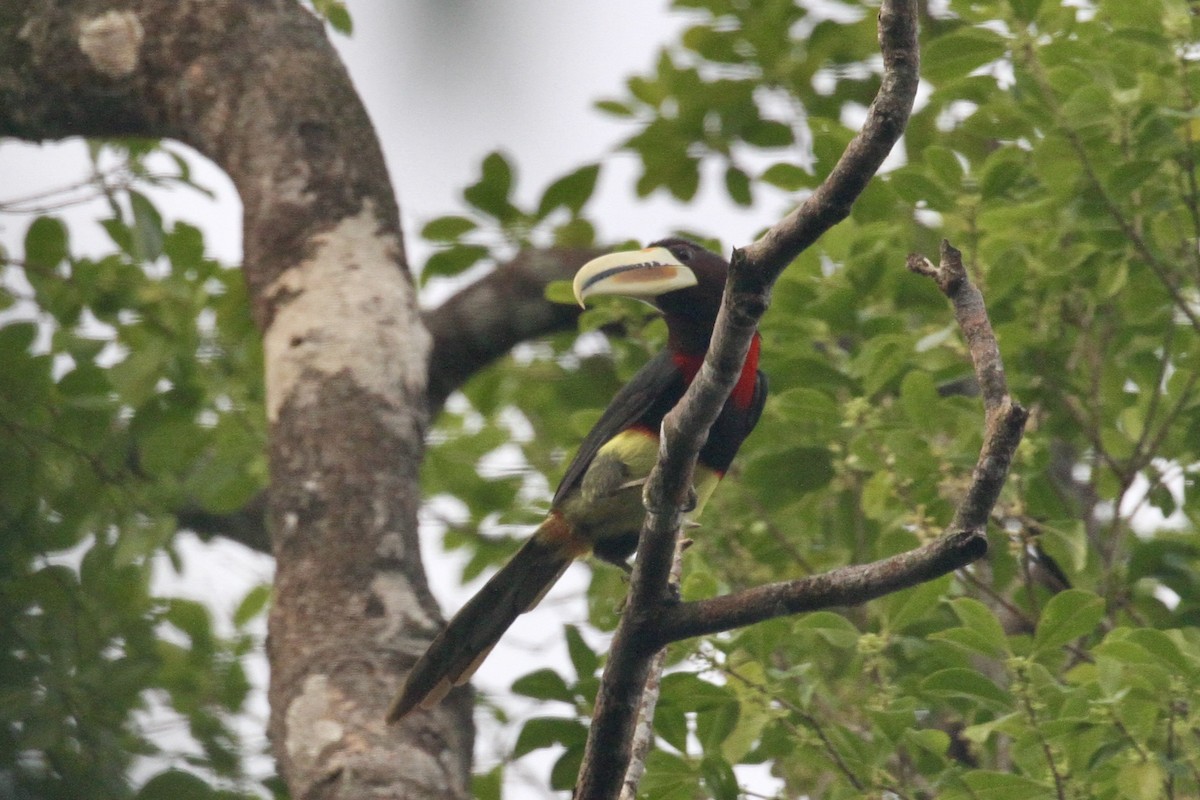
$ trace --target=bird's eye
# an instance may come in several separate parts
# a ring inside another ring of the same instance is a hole
[[[690,249],[685,247],[681,247],[672,252],[681,262],[686,263],[691,260],[692,254]]]

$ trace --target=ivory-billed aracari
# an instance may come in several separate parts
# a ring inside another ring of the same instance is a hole
[[[642,250],[614,253],[590,261],[578,271],[572,287],[581,306],[590,295],[625,295],[649,301],[663,312],[668,330],[667,348],[650,361],[619,391],[581,445],[557,489],[548,514],[529,541],[464,606],[417,661],[386,715],[394,723],[415,708],[432,709],[452,687],[465,683],[516,618],[536,605],[574,559],[591,551],[601,559],[622,565],[634,551],[645,514],[642,486],[656,460],[661,420],[677,403],[700,368],[709,345],[729,268],[721,257],[689,241],[671,237]],[[699,453],[693,480],[698,514],[760,416],[768,389],[765,376],[757,369],[760,343],[756,332],[737,383]]]

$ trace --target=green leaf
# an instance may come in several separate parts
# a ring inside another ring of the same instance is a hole
[[[705,752],[719,752],[723,744],[736,727],[740,713],[740,707],[733,694],[723,687],[720,698],[715,707],[701,709],[696,716],[696,734]]]
[[[986,159],[980,175],[980,190],[984,199],[998,199],[1006,196],[1022,177],[1028,158],[1026,154],[1013,150],[1003,149],[997,151]]]
[[[740,795],[738,782],[732,768],[725,759],[714,753],[706,753],[701,762],[700,768],[702,780],[710,796],[716,800],[737,800]]]
[[[340,33],[348,36],[353,33],[353,26],[352,19],[346,7],[340,2],[335,2],[330,4],[326,12],[326,18],[334,29]]]
[[[827,485],[834,476],[833,462],[829,451],[823,448],[797,447],[792,449],[759,455],[746,465],[743,482],[760,496],[761,500],[773,507],[792,502],[801,494],[817,490]]]
[[[1086,591],[1071,588],[1056,595],[1043,608],[1037,627],[1034,640],[1036,648],[1041,652],[1058,647],[1095,631],[1106,611],[1104,599]]]
[[[925,430],[936,429],[938,422],[936,411],[940,401],[932,376],[927,371],[913,370],[906,374],[900,384],[900,399],[906,415],[915,427]]]
[[[654,800],[693,800],[708,794],[698,786],[699,776],[696,768],[683,758],[660,749],[653,749],[647,758],[646,771],[638,795],[654,798]]]
[[[1163,13],[1163,8],[1161,0],[1141,0],[1135,3],[1122,0],[1103,0],[1101,7],[1104,15],[1118,28],[1130,28],[1155,31],[1161,30]]]
[[[1117,774],[1116,782],[1122,800],[1156,800],[1163,797],[1163,788],[1165,784],[1165,776],[1162,769],[1156,760],[1146,760],[1123,765]]]
[[[742,132],[742,137],[747,143],[760,148],[778,148],[790,146],[794,140],[792,130],[786,123],[770,120],[760,120],[750,126]]]
[[[1010,654],[1008,638],[999,622],[991,610],[981,602],[972,598],[962,597],[950,601],[951,608],[966,628],[975,635],[987,654],[998,657]]]
[[[889,595],[883,602],[889,631],[899,633],[911,627],[930,620],[933,616],[942,596],[948,589],[951,579],[949,575],[923,583],[915,587]]]
[[[165,366],[174,354],[171,343],[159,337],[145,338],[136,349],[132,349],[127,357],[109,369],[109,380],[125,402],[134,407],[141,406],[156,390],[158,383],[165,373]]]
[[[1009,0],[1009,4],[1013,11],[1016,18],[1021,21],[1027,23],[1035,21],[1039,10],[1042,4],[1042,0]]]
[[[1200,664],[1188,658],[1180,648],[1180,642],[1186,641],[1184,632],[1179,630],[1163,631],[1152,628],[1141,628],[1129,631],[1128,640],[1140,646],[1155,657],[1164,665],[1180,676],[1192,678],[1200,668]]]
[[[814,632],[833,647],[848,649],[856,646],[860,636],[859,630],[846,618],[833,612],[819,611],[802,616],[794,623],[793,630],[798,633],[804,631]]]
[[[569,703],[573,702],[574,696],[564,680],[558,673],[553,670],[546,668],[522,676],[512,683],[512,689],[514,693],[540,700],[555,700]]]
[[[933,145],[924,149],[920,156],[921,160],[927,167],[931,176],[935,177],[944,187],[957,188],[961,183],[963,175],[963,166],[957,154],[949,148]]]
[[[1105,179],[1106,188],[1113,194],[1119,196],[1126,196],[1137,190],[1159,171],[1161,165],[1157,162],[1144,160],[1123,162],[1114,166]]]
[[[313,0],[313,6],[316,12],[327,20],[330,25],[339,32],[349,36],[352,32],[352,21],[343,0]]]
[[[939,210],[948,210],[952,204],[948,195],[936,182],[931,179],[918,167],[905,167],[888,176],[888,183],[902,199],[914,205],[924,202],[931,208]]]
[[[172,598],[168,602],[164,619],[189,637],[195,650],[206,650],[211,649],[213,637],[211,625],[211,618],[207,607],[197,601],[187,600],[179,598]]]
[[[934,39],[922,52],[921,69],[923,77],[938,85],[948,82],[953,79],[965,77],[974,70],[1001,57],[1007,50],[1007,43],[994,31],[970,26]]]
[[[842,420],[841,410],[829,394],[815,389],[802,387],[787,390],[768,398],[769,405],[772,415],[777,415],[804,432],[808,441],[820,441],[832,437],[839,428]]]
[[[75,408],[97,410],[106,410],[114,407],[115,402],[112,396],[112,387],[104,370],[92,364],[83,363],[69,372],[58,381],[58,389],[63,394],[65,402]]]
[[[24,242],[25,260],[30,267],[36,269],[52,269],[68,258],[68,237],[66,227],[58,218],[42,216],[35,219],[27,230]]]
[[[559,791],[566,791],[572,789],[576,784],[578,775],[582,762],[584,750],[584,744],[580,743],[569,747],[556,761],[551,771],[550,788]]]
[[[140,261],[153,261],[162,255],[165,235],[161,216],[150,200],[140,193],[130,190],[129,195],[134,221],[132,229],[132,254]]]
[[[494,152],[486,156],[482,164],[481,176],[478,182],[464,189],[463,196],[468,203],[480,211],[495,218],[503,223],[512,221],[519,213],[509,200],[513,187],[514,178],[512,168],[503,155],[498,152]]]
[[[920,684],[921,690],[927,694],[946,699],[955,699],[967,701],[974,705],[982,706],[994,711],[1009,711],[1012,706],[1012,699],[1008,693],[974,670],[959,668],[950,668],[938,671],[926,677]]]
[[[999,732],[1012,734],[1022,732],[1024,723],[1023,718],[1019,711],[998,716],[986,722],[967,726],[962,731],[962,737],[969,742],[979,745],[984,744],[994,733]]]
[[[676,672],[663,676],[661,694],[665,700],[688,711],[705,711],[731,704],[736,704],[736,699],[727,687],[717,685],[709,682],[692,673],[686,672]]]
[[[554,228],[554,245],[558,247],[575,248],[594,247],[596,240],[596,232],[592,223],[585,219],[578,217],[567,220]]]
[[[488,248],[481,245],[470,245],[458,244],[433,253],[426,262],[421,272],[422,282],[426,282],[431,278],[436,276],[445,277],[457,275],[473,266],[477,263],[490,255]]]
[[[796,191],[802,188],[813,187],[816,183],[816,177],[800,167],[789,163],[780,162],[770,166],[760,175],[760,180],[773,185],[786,191]]]
[[[730,197],[737,205],[750,206],[753,201],[749,177],[743,170],[731,165],[726,169],[725,176],[726,189]]]
[[[536,717],[527,721],[522,728],[513,750],[513,757],[520,757],[536,750],[558,745],[571,746],[582,746],[586,739],[587,728],[576,719]]]
[[[271,588],[269,584],[260,584],[250,590],[239,604],[233,615],[233,621],[236,626],[243,627],[253,619],[263,613],[271,597]]]
[[[676,199],[686,202],[691,201],[699,187],[700,171],[700,160],[691,157],[682,159],[676,163],[675,168],[666,177],[664,182],[667,188]]]
[[[181,770],[171,769],[159,773],[148,780],[136,794],[136,800],[209,800],[218,796],[214,789],[197,776]]]
[[[633,116],[634,112],[628,105],[614,100],[599,100],[593,104],[596,109],[609,115],[621,118],[627,118]]]
[[[452,242],[458,240],[462,235],[478,228],[477,224],[471,219],[461,216],[450,215],[435,218],[424,225],[420,235],[427,240],[441,242]]]
[[[600,164],[590,164],[568,174],[550,184],[542,195],[536,214],[537,219],[542,219],[558,207],[567,207],[573,215],[578,215],[594,192],[600,169]]]
[[[982,770],[976,770],[965,773],[961,779],[966,788],[953,788],[941,795],[946,800],[1052,800],[1056,797],[1054,788],[1048,784],[1013,774]]]
[[[504,766],[502,762],[486,773],[477,773],[472,776],[471,789],[471,796],[477,800],[501,800],[504,775]]]
[[[549,282],[544,291],[544,296],[548,301],[560,304],[573,306],[577,305],[571,281],[562,280]]]
[[[568,625],[565,630],[569,657],[579,680],[593,676],[600,664],[600,657],[590,649],[576,626]]]

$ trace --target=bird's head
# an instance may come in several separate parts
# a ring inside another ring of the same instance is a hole
[[[598,295],[616,295],[637,298],[656,306],[669,317],[691,317],[711,323],[717,313],[728,271],[728,263],[718,255],[690,241],[680,238],[668,238],[653,243],[644,249],[611,253],[592,260],[579,269],[573,283],[575,298],[583,306],[587,297]]]

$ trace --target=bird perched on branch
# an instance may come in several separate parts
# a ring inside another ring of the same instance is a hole
[[[547,516],[530,539],[451,620],[412,669],[386,716],[394,723],[416,708],[431,709],[455,686],[465,683],[516,618],[536,605],[575,558],[590,552],[604,560],[622,565],[635,550],[645,514],[642,487],[657,458],[660,427],[663,417],[676,405],[701,367],[711,338],[730,265],[719,256],[687,240],[672,238],[657,242],[642,250],[614,253],[589,261],[574,276],[574,295],[581,305],[593,295],[625,295],[650,302],[663,312],[668,330],[667,348],[649,362],[618,392],[584,441],[558,487]],[[756,332],[736,384],[699,453],[694,478],[697,514],[760,417],[767,391],[766,377],[757,369],[760,340]]]

